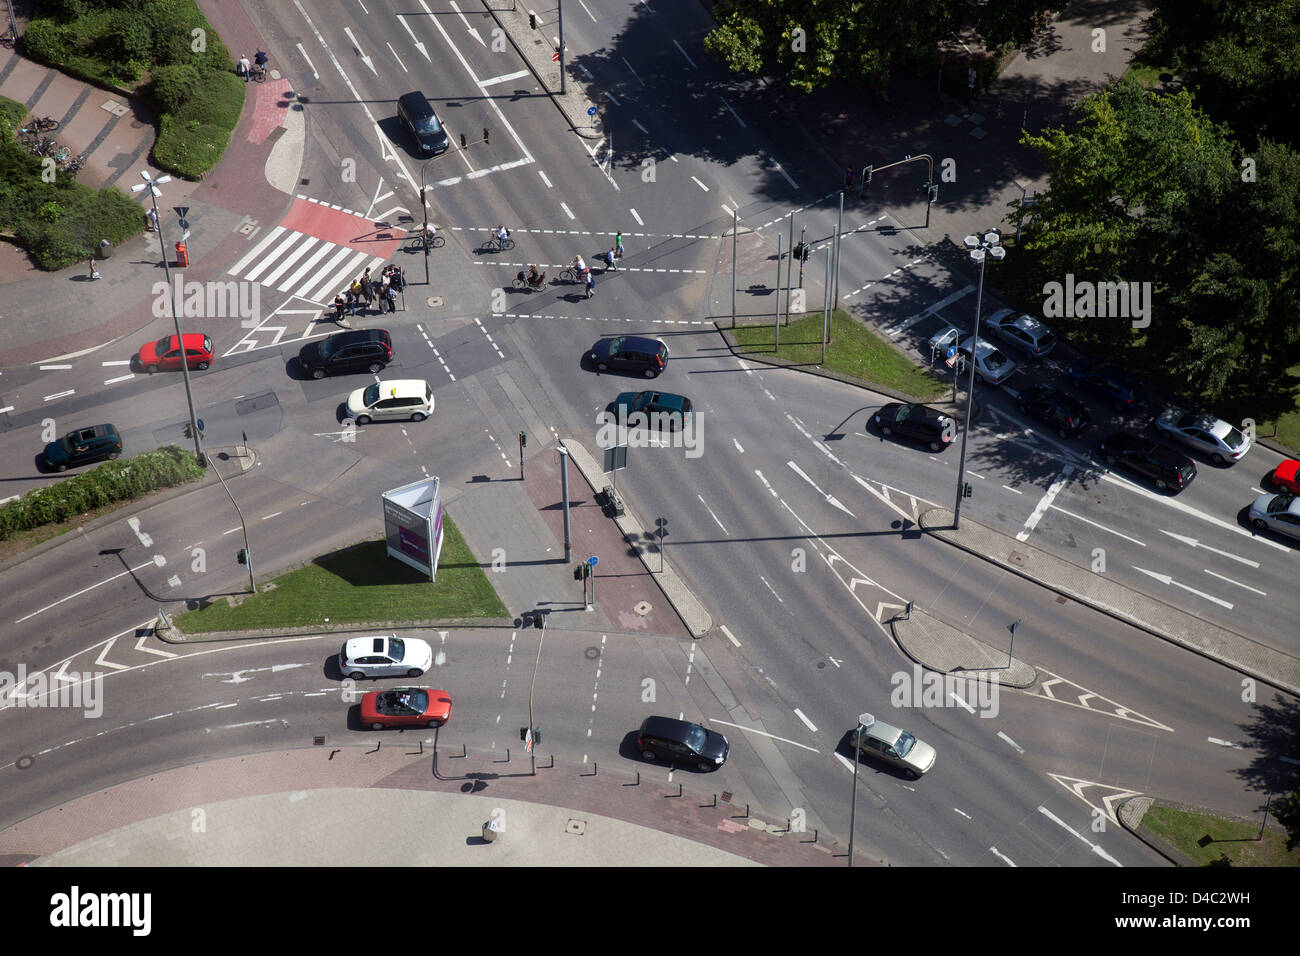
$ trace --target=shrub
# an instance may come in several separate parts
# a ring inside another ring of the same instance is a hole
[[[154,70],[150,90],[160,115],[174,112],[192,96],[200,85],[200,71],[188,63],[176,63],[171,65],[161,66]]]
[[[57,483],[38,488],[0,508],[0,541],[17,533],[51,523],[66,521],[95,508],[120,501],[127,501],[158,489],[170,487],[201,478],[204,473],[193,454],[172,445],[125,460],[111,461]]]
[[[62,28],[52,20],[38,19],[30,22],[24,32],[22,41],[24,50],[32,58],[55,64],[65,61],[72,51]]]

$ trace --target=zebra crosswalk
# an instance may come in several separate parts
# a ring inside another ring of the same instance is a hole
[[[400,245],[404,236],[402,230],[381,226],[359,215],[299,196],[282,222],[268,233],[227,271],[236,278],[259,284],[323,306],[339,291],[368,268],[377,275]]]

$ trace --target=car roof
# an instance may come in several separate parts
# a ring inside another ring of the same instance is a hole
[[[388,641],[396,635],[376,635],[350,638],[344,643],[345,656],[350,659],[377,653],[386,653]]]
[[[661,716],[648,716],[643,722],[641,729],[643,733],[677,739],[684,739],[694,725],[692,722]]]
[[[974,350],[974,354],[980,359],[994,352],[1000,351],[996,345],[987,341],[982,338],[977,338]],[[972,336],[968,336],[961,342],[959,347],[967,351],[971,351]]]
[[[866,735],[873,738],[884,742],[892,746],[898,740],[902,733],[900,729],[884,722],[876,720],[873,724],[865,728]]]
[[[932,407],[918,403],[902,403],[894,402],[882,407],[882,411],[891,407],[910,406],[909,418],[916,417],[924,420],[937,421],[948,420],[950,416]]]
[[[391,335],[386,329],[360,329],[344,331],[332,334],[326,337],[331,343],[348,345],[357,343],[377,341],[391,342]]]
[[[649,351],[653,353],[659,351],[665,344],[661,340],[647,337],[631,336],[609,338],[622,338],[624,351],[631,349]]]
[[[426,95],[417,90],[402,94],[399,98],[398,102],[403,105],[411,112],[417,116],[426,113],[433,113],[433,109]]]
[[[377,383],[381,393],[391,397],[423,397],[428,389],[427,383],[423,380],[414,379],[408,380],[393,379],[395,380],[384,380]]]

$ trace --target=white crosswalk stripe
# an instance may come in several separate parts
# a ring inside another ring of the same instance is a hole
[[[229,270],[230,275],[261,284],[312,302],[325,303],[368,268],[377,273],[382,269],[385,259],[294,230],[278,227],[269,232],[262,240]]]

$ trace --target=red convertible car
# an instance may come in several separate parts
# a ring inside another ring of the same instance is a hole
[[[439,727],[450,718],[452,710],[452,700],[446,692],[428,688],[400,687],[387,690],[369,692],[364,695],[361,704],[361,720],[374,731],[390,727]]]

